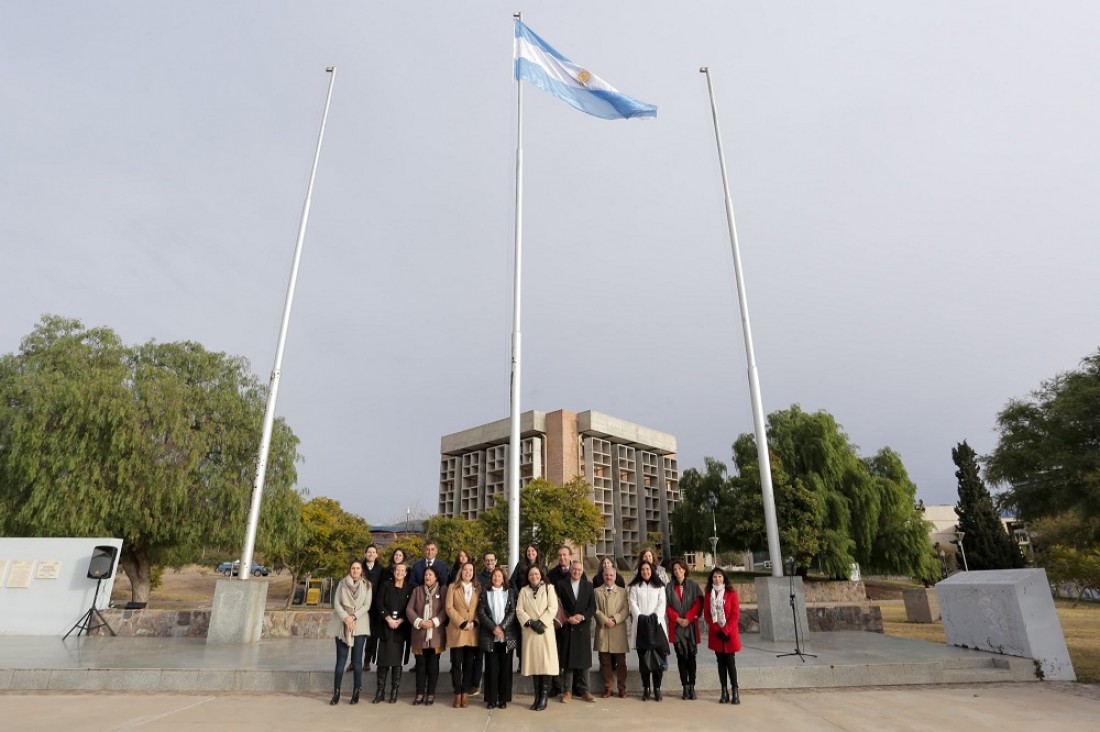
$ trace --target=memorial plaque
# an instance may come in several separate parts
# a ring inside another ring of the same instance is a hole
[[[60,572],[61,562],[58,560],[40,560],[35,575],[35,579],[58,579]]]
[[[6,585],[9,588],[29,588],[30,586],[33,569],[35,564],[35,560],[13,560],[11,563],[11,570]]]

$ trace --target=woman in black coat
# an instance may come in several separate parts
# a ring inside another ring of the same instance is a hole
[[[407,566],[400,562],[392,568],[393,578],[383,582],[381,587],[375,594],[374,608],[380,617],[380,627],[377,651],[377,691],[372,703],[379,703],[383,700],[387,673],[392,675],[389,703],[396,703],[404,663],[406,662],[410,635],[410,625],[405,615],[412,589],[407,577]]]
[[[517,592],[508,585],[504,568],[497,566],[490,573],[490,586],[481,596],[477,611],[480,630],[479,643],[485,662],[483,681],[484,698],[488,709],[498,708],[505,709],[512,696],[512,660],[518,639],[515,618]]]

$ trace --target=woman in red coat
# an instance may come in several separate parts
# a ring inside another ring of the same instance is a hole
[[[703,615],[708,625],[708,647],[716,653],[721,690],[720,703],[740,704],[739,693],[735,663],[735,653],[741,650],[741,643],[738,624],[740,608],[736,591],[728,581],[720,567],[715,567],[710,573],[704,597]],[[732,687],[732,698],[727,687],[727,676]]]

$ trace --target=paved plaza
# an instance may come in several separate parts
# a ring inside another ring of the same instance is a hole
[[[446,694],[432,708],[413,707],[406,698],[395,704],[369,704],[369,697],[355,707],[345,703],[331,708],[326,694],[225,694],[13,691],[0,692],[0,717],[4,728],[26,732],[78,732],[121,731],[160,732],[254,730],[290,732],[384,729],[394,730],[429,729],[435,732],[454,730],[570,730],[601,729],[666,730],[671,728],[709,730],[751,730],[879,732],[883,730],[997,732],[1013,729],[1095,732],[1100,714],[1100,688],[1067,682],[1047,682],[1040,684],[970,684],[908,687],[783,691],[744,691],[740,706],[719,705],[712,694],[691,703],[668,697],[661,703],[642,703],[638,697],[563,704],[553,701],[544,712],[529,711],[530,697],[520,697],[505,710],[487,711],[475,700],[468,709],[457,710],[444,703]]]

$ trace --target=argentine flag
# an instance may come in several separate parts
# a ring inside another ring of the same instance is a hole
[[[555,50],[521,21],[516,19],[514,54],[514,71],[516,80],[524,80],[562,100],[579,110],[604,119],[620,119],[656,117],[657,107],[621,93],[588,70],[578,66]]]

